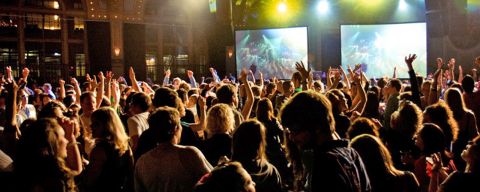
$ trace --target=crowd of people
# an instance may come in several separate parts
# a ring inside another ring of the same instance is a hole
[[[476,181],[480,181],[480,138],[477,124],[480,114],[480,84],[477,80],[476,68],[480,67],[480,57],[476,58],[471,74],[465,74],[460,66],[456,67],[455,59],[450,59],[445,67],[442,58],[437,59],[437,68],[431,77],[419,77],[412,68],[417,55],[410,55],[404,58],[409,71],[409,80],[399,80],[394,76],[371,80],[363,73],[360,65],[345,70],[330,68],[325,79],[314,79],[312,73],[302,62],[296,63],[296,71],[289,80],[264,79],[262,73],[243,70],[238,77],[221,79],[214,68],[210,68],[210,76],[197,83],[192,71],[187,71],[185,81],[176,76],[171,82],[170,71],[166,71],[163,84],[156,84],[137,81],[133,68],[128,69],[128,77],[116,77],[109,71],[93,76],[87,75],[85,82],[79,83],[74,77],[67,83],[60,79],[56,90],[48,82],[40,86],[29,83],[29,69],[23,69],[19,77],[13,77],[11,68],[7,67],[1,81],[0,104],[0,191],[56,191],[181,192],[185,191],[210,192],[243,192],[322,191],[369,192],[397,191],[402,192],[477,191]]]

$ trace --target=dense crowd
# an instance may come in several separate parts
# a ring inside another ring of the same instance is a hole
[[[188,191],[207,192],[329,191],[397,191],[401,192],[422,191],[478,191],[476,184],[480,179],[480,138],[477,124],[480,114],[480,91],[476,68],[480,67],[480,57],[476,58],[470,74],[463,72],[461,66],[457,67],[453,58],[446,64],[438,57],[436,71],[427,77],[418,76],[413,69],[415,54],[404,58],[409,70],[409,80],[398,80],[394,70],[393,77],[370,79],[363,73],[360,65],[345,69],[329,68],[326,79],[314,79],[312,73],[302,62],[296,63],[296,71],[289,80],[264,79],[261,71],[242,71],[237,79],[232,77],[220,78],[215,69],[210,68],[211,77],[203,78],[197,83],[192,71],[187,71],[185,81],[178,77],[171,79],[170,70],[166,71],[163,83],[157,84],[137,81],[133,67],[129,70],[128,77],[115,77],[111,71],[88,77],[80,84],[74,77],[67,82],[59,80],[57,89],[47,82],[41,86],[29,82],[29,69],[23,69],[19,77],[13,77],[11,68],[7,66],[5,76],[1,78],[0,107],[0,191],[96,191],[179,192]]]

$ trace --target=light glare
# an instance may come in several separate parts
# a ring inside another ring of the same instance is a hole
[[[317,9],[320,13],[324,13],[328,12],[329,8],[329,4],[328,3],[326,0],[321,0],[317,6]]]
[[[285,2],[280,2],[278,5],[277,10],[281,13],[285,13],[287,9],[287,6]]]

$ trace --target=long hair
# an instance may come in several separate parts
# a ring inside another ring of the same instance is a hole
[[[393,129],[399,131],[397,132],[403,133],[411,138],[412,138],[419,128],[422,126],[423,116],[422,112],[418,106],[412,102],[407,100],[405,100],[400,103],[399,109],[392,114],[392,116],[391,120],[393,123]],[[387,122],[385,123],[389,123],[391,122]]]
[[[445,136],[446,140],[446,145],[450,145],[450,143],[456,141],[457,137],[459,131],[457,122],[456,121],[453,116],[453,112],[452,111],[446,103],[442,101],[438,101],[437,103],[429,106],[425,109],[424,115],[427,115],[430,122],[435,124],[439,126],[442,130]]]
[[[66,139],[62,135],[63,130],[54,118],[41,118],[22,129],[22,135],[19,140],[16,157],[14,162],[16,175],[17,175],[18,187],[25,190],[31,190],[33,186],[46,184],[41,180],[48,178],[56,182],[57,187],[64,187],[62,190],[73,191],[76,189],[72,171],[66,166],[64,156],[63,158],[59,152],[58,144],[61,139]]]
[[[449,106],[453,113],[455,120],[459,121],[463,119],[467,111],[468,113],[468,108],[467,108],[462,95],[460,91],[456,88],[449,88],[445,93],[445,100],[448,106]]]
[[[91,117],[92,125],[91,123],[92,132],[97,132],[100,134],[96,136],[101,139],[105,139],[110,143],[114,144],[115,148],[119,150],[121,156],[122,155],[129,150],[129,144],[128,142],[129,138],[125,132],[125,129],[120,119],[116,113],[112,108],[106,107],[101,107],[93,112]]]
[[[362,159],[365,165],[368,175],[371,180],[376,180],[383,179],[387,176],[398,176],[404,173],[396,169],[394,166],[391,155],[386,147],[379,138],[368,134],[363,134],[354,138],[351,143],[350,146],[354,148],[358,152]]]
[[[262,162],[266,162],[266,143],[265,128],[263,124],[256,120],[252,119],[244,122],[238,127],[233,136],[233,145],[232,160],[236,161],[240,161],[242,163],[251,162],[252,160],[256,160]]]
[[[219,134],[224,133],[230,134],[233,130],[235,126],[235,121],[234,114],[232,109],[229,105],[221,103],[215,105],[208,110],[207,117],[207,121],[206,123],[207,131],[211,137],[215,134]]]
[[[378,96],[375,92],[371,91],[368,91],[367,96],[367,100],[364,111],[363,112],[361,116],[363,117],[372,118],[377,118],[377,120],[380,116],[379,110],[379,100]]]
[[[248,174],[239,162],[227,162],[216,167],[209,173],[200,179],[199,183],[195,187],[194,192],[223,192],[227,191],[232,192],[240,192],[245,191],[245,187],[247,184],[247,179],[245,178]]]
[[[470,147],[469,152],[470,150],[469,157],[470,159],[468,165],[471,172],[476,174],[480,173],[480,136],[478,136],[474,138],[470,144]]]
[[[272,120],[273,117],[274,119],[274,112],[272,103],[269,98],[264,98],[259,100],[257,105],[256,112],[256,117],[259,121],[264,122],[268,122]]]

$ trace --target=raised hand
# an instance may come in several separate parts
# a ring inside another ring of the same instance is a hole
[[[22,71],[22,78],[26,80],[27,79],[30,72],[30,70],[29,69],[25,67]]]
[[[102,74],[104,73],[100,71],[97,76],[98,76],[98,80],[100,83],[104,82],[105,78],[104,74]]]
[[[72,77],[70,80],[71,84],[74,86],[78,86],[78,80],[77,82],[76,78]]]
[[[65,133],[65,138],[70,142],[76,141],[75,140],[75,122],[72,120],[66,117],[64,118],[62,118],[59,122],[62,128],[64,129]]]
[[[405,57],[405,62],[407,65],[410,71],[414,68],[413,67],[412,64],[415,59],[417,58],[416,54],[409,54],[409,55]]]
[[[242,69],[242,70],[238,79],[239,79],[240,82],[247,83],[247,77],[248,73],[246,69]]]
[[[308,78],[311,71],[310,67],[307,72],[307,68],[306,70],[305,67],[303,63],[303,61],[299,61],[301,62],[297,62],[295,63],[296,69],[296,70],[300,72],[304,81],[305,80]]]
[[[65,85],[65,81],[62,79],[60,79],[59,82],[60,87],[61,87]]]
[[[171,75],[171,70],[169,69],[168,68],[165,72],[165,76],[168,77],[172,76]]]
[[[441,69],[443,65],[443,59],[442,58],[438,58],[436,59],[437,69]]]
[[[353,71],[355,72],[359,70],[360,68],[361,70],[361,64],[356,64]]]
[[[13,80],[12,71],[10,66],[7,66],[6,69],[7,76],[7,80]]]
[[[114,74],[113,73],[112,71],[107,71],[106,74],[105,78],[106,76],[106,79],[105,79],[107,83],[111,82],[112,79]]]
[[[135,73],[133,67],[130,67],[129,70],[129,76],[130,80],[135,80],[136,76],[135,78]]]

